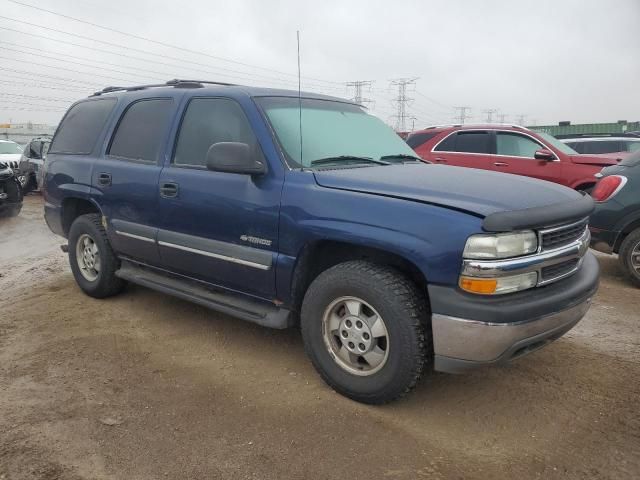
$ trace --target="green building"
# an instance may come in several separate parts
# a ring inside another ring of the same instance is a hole
[[[609,134],[621,134],[629,132],[636,132],[640,131],[640,121],[630,122],[625,120],[621,120],[614,123],[577,124],[572,125],[569,121],[564,121],[560,122],[556,125],[530,126],[529,128],[535,131],[545,132],[557,137],[561,137],[567,135],[577,135],[584,134],[588,135]]]

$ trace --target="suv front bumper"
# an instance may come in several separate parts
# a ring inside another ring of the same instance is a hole
[[[591,253],[587,253],[579,270],[568,278],[546,286],[500,297],[483,297],[465,293],[455,288],[430,285],[429,290],[432,309],[432,330],[435,359],[434,364],[435,370],[453,373],[461,373],[480,366],[502,364],[538,349],[555,340],[571,329],[585,314],[598,287],[599,267],[597,260]]]

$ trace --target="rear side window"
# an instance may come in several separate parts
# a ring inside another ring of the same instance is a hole
[[[67,113],[61,123],[49,150],[52,153],[77,154],[90,154],[109,116],[116,104],[116,99],[102,99],[96,100],[84,101],[73,106]]]
[[[238,142],[245,143],[254,149],[257,145],[256,138],[241,107],[233,100],[218,98],[194,98],[189,104],[183,119],[177,140],[173,162],[177,165],[194,166],[205,166],[208,149],[212,144],[220,142]]]
[[[490,153],[490,136],[488,132],[484,131],[473,131],[469,132],[465,131],[460,131],[455,134],[450,136],[437,146],[436,151],[442,151],[466,153]]]
[[[110,145],[108,155],[126,159],[155,162],[158,154],[166,138],[166,132],[171,116],[173,103],[170,98],[140,100],[130,105],[124,113],[119,123]]]
[[[439,132],[425,132],[423,133],[419,133],[410,135],[405,142],[409,145],[408,146],[414,149],[419,147],[423,144],[435,137]]]

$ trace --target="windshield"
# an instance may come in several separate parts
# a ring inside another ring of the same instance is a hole
[[[22,149],[17,143],[11,142],[0,142],[0,154],[20,154],[22,153]]]
[[[300,112],[298,97],[263,97],[256,99],[264,110],[271,124],[291,166],[300,167],[308,167],[314,162],[323,159],[335,159],[335,163],[358,163],[357,157],[365,157],[378,161],[383,157],[401,155],[413,157],[417,155],[396,133],[379,119],[366,113],[359,106],[333,101],[310,99],[302,99],[302,107]],[[300,139],[300,114],[302,119],[302,143]]]
[[[579,154],[575,150],[566,144],[561,142],[550,134],[543,132],[536,131],[536,133],[554,147],[562,152],[566,154],[572,155]]]

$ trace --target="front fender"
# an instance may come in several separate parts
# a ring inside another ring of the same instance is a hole
[[[438,206],[378,195],[319,187],[314,183],[287,182],[283,195],[280,219],[280,248],[277,274],[279,298],[287,298],[286,283],[291,281],[297,259],[306,246],[315,242],[328,240],[381,250],[401,257],[415,266],[430,283],[445,285],[457,285],[462,259],[462,251],[469,235],[482,232],[481,218],[465,213]]]

